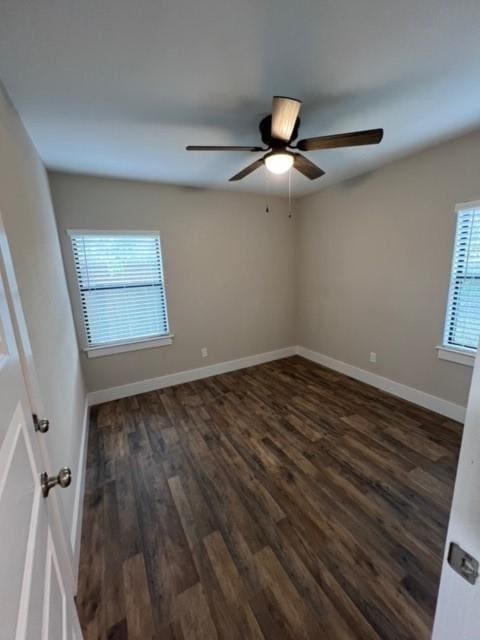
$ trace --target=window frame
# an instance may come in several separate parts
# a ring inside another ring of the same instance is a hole
[[[66,231],[71,256],[72,276],[75,282],[75,302],[73,308],[77,326],[80,336],[81,350],[85,352],[88,358],[92,358],[126,352],[171,345],[175,335],[171,332],[168,311],[166,275],[164,265],[164,254],[162,246],[160,232],[155,230],[77,229],[69,229]],[[80,236],[94,235],[101,236],[142,235],[158,237],[160,248],[160,258],[162,270],[168,333],[164,335],[152,336],[145,338],[137,338],[96,345],[89,345],[82,305],[82,293],[76,267],[72,239],[74,235]]]
[[[455,258],[457,251],[457,242],[458,222],[461,212],[473,209],[480,209],[480,199],[476,201],[457,203],[454,209],[456,215],[455,224],[455,230],[450,271],[449,276],[448,291],[443,334],[442,339],[442,344],[436,347],[438,358],[459,364],[473,367],[477,353],[477,349],[456,345],[449,343],[447,337],[450,329],[451,323],[450,305],[452,296],[452,287],[454,276],[454,270]]]

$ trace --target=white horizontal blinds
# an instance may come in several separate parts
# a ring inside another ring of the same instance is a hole
[[[449,346],[476,349],[480,335],[480,207],[463,209],[458,212],[455,246],[450,287],[446,326],[445,331],[445,344]]]
[[[83,316],[88,346],[92,347],[152,338],[169,334],[160,242],[159,234],[90,234],[75,234],[71,235],[75,265],[80,291]]]

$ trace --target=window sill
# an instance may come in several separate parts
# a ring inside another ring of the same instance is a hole
[[[471,351],[442,346],[437,346],[437,358],[460,364],[467,366],[473,367],[474,365],[476,353]]]
[[[109,346],[102,346],[85,349],[86,354],[88,358],[92,358],[117,354],[125,352],[171,345],[174,337],[171,333],[170,335],[164,336],[158,338],[141,341],[129,342],[111,345]]]

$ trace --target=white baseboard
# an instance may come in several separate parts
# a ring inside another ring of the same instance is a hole
[[[184,371],[102,390],[90,392],[88,396],[88,402],[90,406],[126,397],[188,382],[268,362],[294,355],[297,347],[287,347],[281,349],[254,355]]]
[[[194,369],[166,375],[146,380],[88,393],[88,402],[89,406],[192,381],[272,361],[297,354],[312,361],[366,383],[418,405],[436,412],[451,419],[463,422],[465,417],[465,407],[400,383],[301,346],[293,346]]]
[[[75,592],[77,586],[80,555],[81,532],[82,526],[83,510],[85,487],[87,451],[90,410],[87,396],[82,426],[82,432],[75,493],[73,516],[70,541],[72,550]]]
[[[330,357],[298,345],[296,348],[296,354],[331,369],[373,386],[454,420],[464,423],[466,409],[462,406],[400,383]]]

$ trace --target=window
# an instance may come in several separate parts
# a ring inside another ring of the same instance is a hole
[[[101,349],[102,354],[132,349],[128,345],[141,343],[145,346],[155,346],[151,343],[171,343],[168,322],[160,240],[159,233],[72,231],[70,234],[72,245],[75,269],[79,287],[81,311],[84,331],[84,346],[87,351]]]
[[[446,320],[443,345],[447,349],[463,351],[474,356],[480,336],[480,202],[457,205],[457,224]]]

